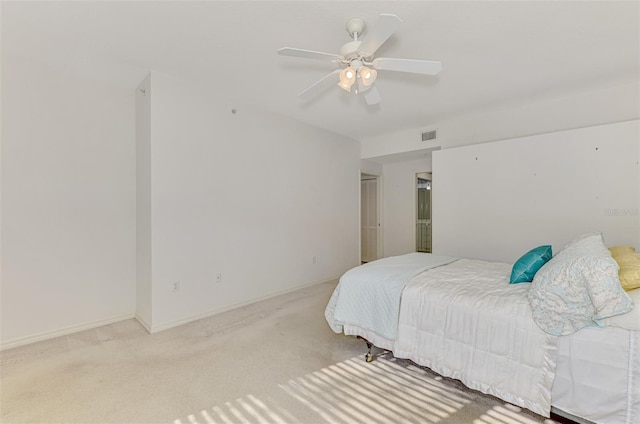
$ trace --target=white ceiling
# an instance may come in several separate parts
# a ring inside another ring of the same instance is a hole
[[[229,102],[229,108],[260,107],[355,139],[430,125],[445,117],[484,108],[507,107],[542,97],[562,96],[600,86],[639,80],[640,67],[640,3],[636,1],[402,1],[380,2],[356,1],[258,1],[24,2],[1,1],[2,54],[17,55],[61,69],[133,89],[151,69],[188,79]],[[361,17],[371,24],[380,13],[396,13],[405,24],[378,52],[377,56],[440,60],[444,70],[436,77],[380,71],[376,84],[383,100],[379,106],[369,107],[360,96],[331,86],[307,103],[295,95],[338,66],[332,63],[278,56],[276,50],[284,46],[336,53],[349,38],[344,26],[349,17]]]

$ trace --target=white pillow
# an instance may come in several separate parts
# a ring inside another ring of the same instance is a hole
[[[605,245],[601,233],[584,234],[574,240],[548,262],[536,273],[528,294],[535,321],[545,332],[556,335],[566,335],[588,326],[601,325],[600,320],[609,317],[625,313],[633,309],[633,302],[621,287],[618,275],[618,266]]]

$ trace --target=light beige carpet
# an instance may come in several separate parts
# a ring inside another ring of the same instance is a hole
[[[365,344],[353,338],[332,333],[324,319],[324,308],[334,286],[335,282],[304,289],[176,328],[150,335],[133,319],[100,328],[0,352],[0,419],[2,423],[407,423],[533,424],[554,422],[489,396],[467,389],[459,382],[443,378],[410,362],[383,355],[371,363],[364,362]]]

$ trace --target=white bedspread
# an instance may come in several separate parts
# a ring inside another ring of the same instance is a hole
[[[548,417],[551,405],[551,388],[555,373],[556,337],[545,333],[535,324],[527,297],[530,284],[508,284],[511,266],[507,264],[465,259],[461,259],[446,266],[432,269],[413,278],[403,291],[398,333],[393,351],[395,356],[410,359],[444,376],[461,380],[468,387],[490,394]]]
[[[342,332],[345,325],[352,325],[374,332],[387,339],[395,339],[397,332],[398,318],[402,291],[408,281],[416,275],[425,270],[447,264],[457,259],[445,256],[437,256],[425,253],[411,253],[404,255],[385,258],[356,267],[348,271],[343,275],[330,300],[325,312],[325,316],[331,328],[336,332]]]

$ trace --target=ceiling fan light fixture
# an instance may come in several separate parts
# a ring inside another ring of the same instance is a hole
[[[340,71],[340,80],[338,86],[345,90],[345,91],[350,92],[353,85],[356,80],[356,71],[350,66]]]
[[[413,59],[375,57],[377,51],[397,30],[402,22],[398,16],[391,14],[380,14],[375,24],[369,30],[362,41],[361,36],[366,27],[365,21],[359,18],[353,18],[347,22],[347,31],[353,39],[340,48],[340,54],[334,54],[303,49],[287,47],[282,48],[277,51],[279,55],[326,61],[339,65],[338,67],[299,94],[300,98],[307,99],[325,87],[336,83],[335,76],[339,76],[338,86],[349,93],[363,93],[368,106],[377,105],[380,101],[380,96],[375,85],[377,78],[377,71],[391,71],[425,75],[437,75],[442,69],[442,64],[436,61]]]
[[[372,85],[366,86],[364,84],[362,78],[358,79],[356,86],[356,94],[358,93],[362,93],[372,88]]]
[[[359,74],[363,85],[368,87],[374,83],[377,77],[377,71],[374,69],[369,68],[365,66],[364,66],[360,69]]]

